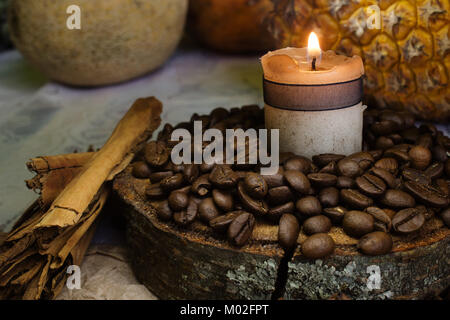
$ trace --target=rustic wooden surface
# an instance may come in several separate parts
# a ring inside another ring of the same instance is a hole
[[[341,228],[333,227],[330,233],[337,245],[334,255],[322,260],[307,260],[297,248],[292,257],[284,258],[284,252],[277,244],[277,226],[258,223],[254,230],[251,243],[240,249],[233,248],[223,239],[214,234],[202,222],[196,222],[185,228],[181,228],[172,223],[164,223],[157,218],[153,207],[144,197],[144,189],[148,181],[133,178],[128,169],[114,180],[114,190],[120,201],[127,219],[127,239],[131,252],[133,269],[138,279],[160,298],[167,299],[269,299],[273,297],[281,297],[285,299],[327,299],[345,296],[354,299],[401,299],[424,298],[440,292],[450,285],[450,230],[438,219],[430,219],[419,236],[412,239],[394,237],[393,253],[375,257],[361,255],[356,249],[357,240],[345,235]],[[379,268],[380,274],[379,289],[373,280],[376,275],[371,276],[370,269]],[[300,245],[307,237],[301,232],[298,239]]]

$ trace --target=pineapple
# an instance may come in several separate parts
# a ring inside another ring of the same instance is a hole
[[[318,34],[323,49],[331,49],[350,56],[356,54],[361,56],[364,60],[366,75],[364,80],[367,103],[386,108],[406,109],[416,114],[423,119],[449,123],[450,117],[450,27],[449,22],[450,0],[445,0],[273,0],[274,10],[266,19],[267,25],[279,47],[293,46],[300,47],[306,46],[308,35],[312,30]]]

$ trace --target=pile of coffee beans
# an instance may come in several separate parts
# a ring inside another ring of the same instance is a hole
[[[430,123],[416,127],[414,116],[408,113],[383,110],[367,110],[364,115],[364,140],[363,151],[348,156],[336,154],[319,154],[310,159],[290,153],[280,153],[280,168],[276,174],[268,176],[260,174],[261,165],[241,164],[196,164],[174,165],[170,159],[171,149],[176,143],[170,140],[173,129],[182,128],[193,132],[194,121],[201,121],[203,129],[214,128],[221,130],[234,129],[264,128],[264,112],[258,106],[253,105],[229,110],[222,108],[215,109],[208,115],[193,115],[189,122],[183,122],[174,127],[166,123],[157,140],[149,142],[133,164],[132,173],[137,178],[151,179],[145,194],[155,205],[159,219],[172,222],[183,227],[198,219],[229,240],[232,245],[243,246],[250,240],[256,221],[260,219],[279,225],[278,234],[279,244],[287,251],[295,249],[301,229],[309,237],[301,245],[302,254],[312,259],[321,258],[333,253],[335,245],[333,239],[328,233],[333,225],[341,227],[347,235],[359,239],[358,248],[365,255],[382,255],[390,252],[393,245],[391,234],[413,236],[419,235],[425,221],[438,214],[448,227],[450,222],[449,196],[450,182],[450,139]]]

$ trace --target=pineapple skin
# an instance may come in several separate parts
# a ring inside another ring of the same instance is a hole
[[[348,56],[359,55],[363,58],[365,69],[364,85],[367,103],[381,108],[404,109],[411,111],[423,120],[431,120],[446,123],[450,123],[450,31],[449,22],[450,0],[290,0],[272,0],[275,9],[266,19],[266,23],[279,48],[289,46],[302,47],[306,46],[309,33],[314,30],[318,35],[323,50],[331,49]],[[369,8],[375,4],[380,10],[379,29],[371,28],[369,17],[377,11]]]

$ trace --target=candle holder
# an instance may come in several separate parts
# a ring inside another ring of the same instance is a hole
[[[366,107],[362,105],[363,88],[362,77],[364,70],[361,58],[357,56],[351,58],[336,54],[332,51],[327,51],[322,54],[321,63],[312,70],[309,56],[306,48],[287,48],[267,53],[262,59],[264,74],[263,84],[265,107],[265,121],[267,129],[279,129],[280,141],[280,152],[291,152],[311,158],[314,154],[335,153],[347,155],[360,151],[362,147],[363,113]]]

